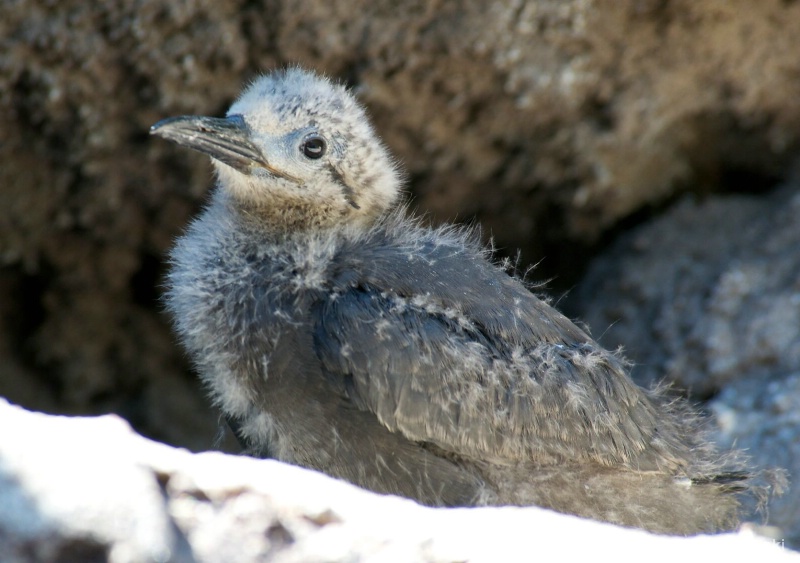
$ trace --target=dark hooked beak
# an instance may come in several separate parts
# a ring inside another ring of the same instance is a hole
[[[239,114],[224,118],[217,118],[202,116],[182,116],[164,119],[152,126],[150,133],[197,151],[202,152],[244,174],[251,175],[255,169],[262,168],[277,176],[296,182],[299,180],[271,166],[264,154],[251,140],[250,130],[244,120]]]

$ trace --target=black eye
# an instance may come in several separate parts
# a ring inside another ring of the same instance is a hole
[[[314,159],[319,159],[326,153],[327,145],[325,141],[321,136],[313,135],[304,140],[300,148],[303,153],[307,158]]]

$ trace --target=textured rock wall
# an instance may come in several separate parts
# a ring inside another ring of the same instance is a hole
[[[800,220],[800,182],[796,177],[770,197],[717,196],[701,202],[686,199],[658,219],[645,224],[620,238],[605,255],[594,262],[578,290],[576,307],[589,325],[602,329],[599,339],[607,347],[624,346],[627,356],[635,362],[632,376],[644,385],[664,379],[692,392],[694,398],[712,398],[708,406],[715,415],[717,441],[724,447],[744,448],[758,467],[784,467],[793,477],[790,490],[770,504],[770,522],[783,527],[794,546],[800,545]]]
[[[203,449],[213,442],[216,423],[173,340],[158,304],[165,249],[202,202],[212,177],[206,160],[148,137],[148,127],[162,117],[186,113],[221,114],[245,80],[262,70],[297,63],[320,70],[353,84],[374,116],[378,129],[405,166],[416,205],[437,220],[477,218],[507,251],[522,247],[525,261],[544,259],[536,277],[562,276],[556,282],[569,286],[597,239],[635,218],[643,219],[682,192],[762,191],[781,175],[797,149],[800,132],[800,3],[778,0],[676,0],[491,2],[298,1],[111,1],[102,3],[23,1],[5,3],[0,29],[0,394],[35,408],[64,412],[118,412],[147,434],[172,443]]]

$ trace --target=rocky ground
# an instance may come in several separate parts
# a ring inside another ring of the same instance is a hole
[[[190,113],[221,114],[248,77],[277,66],[300,63],[352,84],[374,117],[376,126],[407,172],[412,204],[434,221],[479,221],[503,254],[522,249],[520,266],[539,264],[530,278],[548,280],[555,297],[574,287],[563,304],[609,346],[625,345],[641,383],[668,378],[715,414],[720,443],[746,445],[757,464],[782,466],[799,476],[800,272],[798,221],[800,183],[792,173],[800,142],[800,3],[783,0],[574,0],[431,2],[280,0],[213,2],[207,0],[108,2],[21,0],[4,6],[0,31],[0,395],[26,407],[54,413],[85,414],[118,413],[149,438],[195,450],[236,447],[217,438],[219,424],[175,344],[159,303],[166,250],[203,201],[212,177],[206,159],[148,137],[148,127],[163,117]],[[797,486],[775,503],[771,516],[795,542],[800,536]]]
[[[0,426],[21,429],[0,443],[0,536],[3,562],[51,561],[174,562],[350,562],[354,561],[485,562],[547,559],[641,561],[643,554],[657,552],[662,559],[677,560],[799,562],[800,555],[748,527],[734,534],[686,538],[659,536],[535,508],[430,509],[400,498],[372,494],[321,474],[271,461],[214,453],[192,454],[141,438],[117,417],[65,418],[29,412],[0,400]]]

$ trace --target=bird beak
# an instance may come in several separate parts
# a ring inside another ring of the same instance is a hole
[[[240,114],[224,118],[217,118],[202,116],[182,116],[164,119],[152,126],[150,133],[197,151],[202,152],[246,175],[252,174],[255,169],[262,168],[277,176],[299,183],[298,179],[271,166],[263,153],[251,140],[250,131]]]

